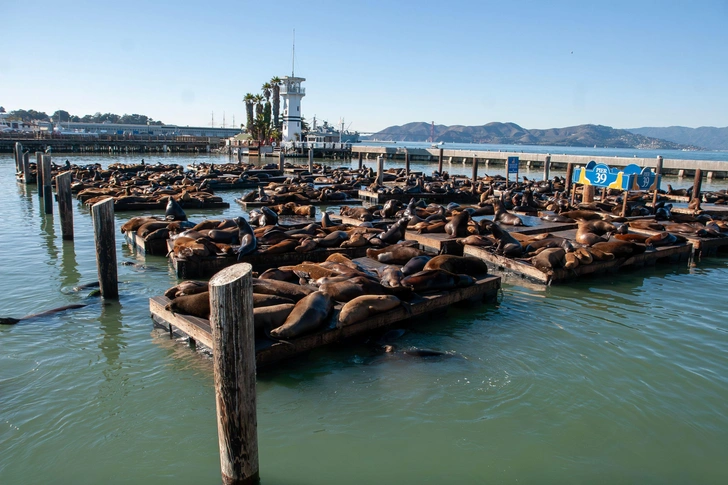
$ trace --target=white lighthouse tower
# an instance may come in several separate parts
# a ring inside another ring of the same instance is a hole
[[[305,78],[291,76],[291,77],[286,76],[282,78],[281,85],[280,94],[283,100],[283,115],[282,120],[283,124],[282,131],[282,142],[288,142],[301,141],[301,100],[305,93],[305,88],[300,87]]]

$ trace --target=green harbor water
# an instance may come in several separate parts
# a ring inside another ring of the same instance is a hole
[[[638,270],[546,288],[505,285],[497,305],[456,306],[407,328],[396,346],[428,348],[451,352],[451,358],[418,359],[381,355],[365,342],[323,348],[258,374],[258,426],[261,484],[653,483],[658,484],[727,483],[728,445],[728,256]],[[116,213],[117,260],[135,264],[119,266],[120,301],[104,303],[72,288],[97,279],[91,217],[86,207],[74,204],[75,241],[62,242],[58,214],[45,216],[35,187],[15,183],[12,155],[0,154],[0,252],[4,257],[0,279],[0,316],[19,316],[74,303],[89,303],[85,308],[0,328],[0,484],[214,484],[221,483],[211,359],[152,326],[147,301],[178,282],[166,258],[141,256],[128,248],[117,228],[136,213]],[[126,156],[58,155],[55,162],[89,163],[136,162],[143,156],[148,163],[227,162],[227,157],[208,155]],[[235,202],[229,210],[187,211],[191,220],[241,214]],[[432,171],[432,165],[412,163],[412,170]],[[240,193],[225,192],[218,194],[231,203]],[[470,166],[452,167],[451,172],[469,173]],[[687,187],[693,182],[687,179],[672,186]]]

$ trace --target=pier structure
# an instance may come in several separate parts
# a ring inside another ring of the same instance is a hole
[[[16,142],[22,143],[23,147],[31,151],[45,151],[55,153],[94,152],[124,153],[131,152],[200,152],[205,153],[218,148],[224,143],[223,139],[210,137],[177,136],[133,135],[99,135],[95,136],[87,135],[29,134],[0,134],[0,152],[12,152]]]
[[[616,167],[624,167],[631,164],[653,168],[657,166],[657,158],[649,157],[637,158],[584,155],[577,155],[477,150],[448,149],[438,148],[387,147],[356,145],[351,148],[352,157],[375,160],[380,156],[387,160],[400,160],[404,162],[407,155],[411,161],[437,161],[441,159],[444,163],[443,170],[447,170],[447,163],[472,163],[476,159],[486,171],[492,166],[505,168],[509,157],[518,157],[520,167],[531,168],[567,169],[569,164],[585,166],[590,160]],[[681,177],[693,176],[698,169],[708,174],[708,179],[719,178],[728,178],[728,163],[724,161],[715,161],[663,158],[660,172],[664,175],[673,175]]]

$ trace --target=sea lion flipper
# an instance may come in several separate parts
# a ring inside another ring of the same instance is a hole
[[[0,325],[12,325],[16,324],[21,320],[15,318],[9,317],[0,317]]]

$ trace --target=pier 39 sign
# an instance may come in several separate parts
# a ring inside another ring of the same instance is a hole
[[[659,183],[659,179],[653,171],[648,167],[643,168],[633,164],[627,166],[621,171],[616,168],[611,168],[605,164],[590,161],[584,168],[578,168],[574,171],[572,182],[591,186],[624,190],[654,190]]]

